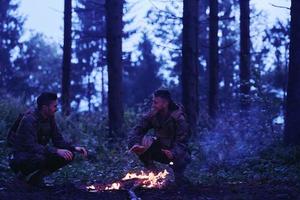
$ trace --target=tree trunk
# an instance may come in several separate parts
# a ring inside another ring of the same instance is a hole
[[[300,100],[300,44],[300,16],[299,12],[300,8],[300,0],[291,0],[291,21],[290,44],[290,50],[288,79],[287,98],[285,122],[285,130],[284,139],[287,144],[291,144],[300,145],[300,108],[299,104]]]
[[[123,25],[122,21],[123,9],[123,0],[106,0],[106,6],[105,4],[106,14],[106,28],[107,50],[107,55],[108,77],[108,102],[109,126],[111,137],[113,133],[114,134],[120,135],[122,126],[123,118],[123,108],[122,85],[122,29]]]
[[[241,108],[245,110],[249,108],[250,104],[250,51],[250,13],[249,0],[240,0],[240,82]]]
[[[62,76],[62,110],[63,114],[68,115],[70,114],[70,78],[71,58],[71,26],[72,6],[72,1],[70,0],[65,0],[64,3],[64,38],[63,55]]]
[[[182,101],[186,111],[187,115],[187,119],[190,125],[192,132],[195,133],[197,124],[199,108],[199,73],[198,50],[198,6],[199,0],[183,0],[183,31],[182,48],[183,64],[181,77],[182,83]]]
[[[105,99],[106,94],[105,96],[105,90],[104,75],[105,68],[103,65],[101,68],[101,110],[103,114],[105,111],[106,97]]]
[[[104,79],[105,72],[105,66],[104,64],[100,64],[100,63],[99,61],[99,66],[101,66],[101,111],[103,114],[106,113],[106,102],[105,85],[105,77]],[[105,44],[103,39],[101,39],[100,56],[100,58],[105,58],[104,52]]]
[[[89,73],[88,78],[87,92],[88,106],[88,111],[91,112],[92,110],[92,101],[91,103],[92,97],[92,87],[91,76]]]
[[[219,68],[218,51],[218,0],[210,0],[209,29],[209,91],[208,98],[209,116],[215,119],[218,108],[218,82],[219,84],[218,75]]]

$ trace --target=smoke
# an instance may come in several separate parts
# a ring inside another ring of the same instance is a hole
[[[282,130],[274,130],[274,128],[270,114],[260,108],[253,108],[246,113],[245,112],[223,111],[216,121],[214,128],[208,130],[201,134],[201,137],[198,141],[204,155],[205,162],[209,165],[214,164],[238,162],[248,157],[256,156],[260,151],[281,138]]]

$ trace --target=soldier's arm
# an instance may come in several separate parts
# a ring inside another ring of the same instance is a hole
[[[52,119],[51,124],[51,125],[53,128],[52,137],[52,141],[53,145],[57,148],[70,150],[71,151],[75,151],[75,147],[70,144],[71,143],[66,142],[58,128],[56,123],[54,119]]]
[[[176,133],[176,137],[174,145],[171,151],[174,157],[180,156],[181,155],[188,150],[188,141],[190,137],[190,132],[189,127],[184,115],[182,114],[175,118],[176,122],[176,128],[177,126]]]
[[[56,153],[56,149],[52,147],[46,146],[44,146],[38,143],[37,132],[36,127],[34,127],[34,119],[31,117],[24,117],[21,121],[18,129],[17,132],[18,141],[21,141],[16,144],[17,145],[18,145],[21,150],[24,150],[32,153],[43,154],[52,153]]]
[[[133,145],[138,144],[140,143],[144,135],[152,128],[153,128],[151,121],[151,114],[148,114],[142,117],[142,118],[129,134],[129,138],[128,148],[130,149]]]

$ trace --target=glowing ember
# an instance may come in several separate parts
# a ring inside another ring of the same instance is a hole
[[[94,192],[105,190],[118,190],[122,188],[127,181],[133,181],[133,185],[148,188],[161,188],[165,186],[167,178],[168,173],[166,169],[162,172],[158,172],[160,173],[156,174],[152,172],[146,173],[142,171],[139,174],[135,173],[128,173],[123,177],[121,181],[106,185],[101,185],[97,184],[88,186],[85,188],[89,191]]]
[[[97,190],[95,186],[93,185],[89,186],[87,186],[86,189],[91,192],[97,192]]]
[[[92,186],[87,186],[87,189],[90,190],[95,190],[96,189],[94,185],[90,185]]]
[[[120,183],[114,183],[109,186],[107,186],[106,185],[105,190],[119,190],[121,185]]]

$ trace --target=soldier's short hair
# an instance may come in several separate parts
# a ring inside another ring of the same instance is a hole
[[[154,97],[159,97],[165,99],[169,102],[169,108],[170,110],[174,110],[178,109],[178,107],[174,101],[173,100],[171,96],[171,92],[170,94],[169,90],[165,89],[159,89],[154,92]]]
[[[169,101],[169,102],[172,101],[171,95],[169,91],[170,90],[163,89],[159,89],[154,92],[154,97],[160,97]]]
[[[57,100],[58,98],[56,93],[48,92],[44,92],[40,94],[37,99],[37,106],[39,110],[41,109],[43,105],[47,105],[46,106],[50,105],[51,102]]]

